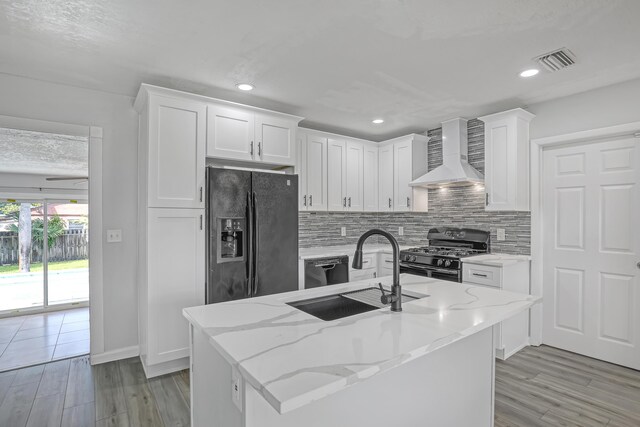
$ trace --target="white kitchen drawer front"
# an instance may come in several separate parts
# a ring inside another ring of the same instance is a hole
[[[352,281],[364,280],[373,278],[377,277],[377,272],[375,268],[366,268],[368,269],[356,270],[351,270],[349,280]]]
[[[362,269],[376,268],[377,263],[376,260],[376,254],[363,254],[362,261],[363,262]]]
[[[463,263],[463,282],[467,283],[483,285],[501,288],[501,270],[499,267],[495,267],[482,265],[476,265],[467,263]]]

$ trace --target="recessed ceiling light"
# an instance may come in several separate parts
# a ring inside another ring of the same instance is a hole
[[[538,74],[540,70],[536,69],[529,69],[522,71],[520,74],[520,76],[525,78],[534,76]]]
[[[372,123],[375,124],[380,124],[384,123],[384,120],[379,118],[380,119],[376,119],[372,120]]]
[[[236,86],[239,90],[246,91],[250,91],[254,89],[254,86],[250,84],[246,83],[240,83],[236,84]]]

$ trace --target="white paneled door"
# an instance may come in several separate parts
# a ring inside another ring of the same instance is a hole
[[[637,137],[544,150],[543,216],[544,240],[543,280],[544,292],[543,342],[553,346],[640,370],[640,231],[638,227],[640,215],[640,145]]]

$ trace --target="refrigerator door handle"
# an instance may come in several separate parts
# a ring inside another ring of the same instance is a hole
[[[251,192],[247,192],[247,232],[248,230],[247,240],[248,254],[246,264],[247,275],[246,296],[251,298],[252,294],[252,290],[253,286],[252,282],[254,273],[253,272],[254,265],[253,264],[253,212]]]
[[[258,289],[258,282],[259,278],[257,274],[257,264],[259,256],[259,227],[258,225],[259,221],[257,205],[257,197],[255,192],[253,192],[252,206],[253,212],[253,221],[252,234],[254,247],[253,250],[253,277],[252,281],[253,285],[251,292],[253,296],[257,295]]]

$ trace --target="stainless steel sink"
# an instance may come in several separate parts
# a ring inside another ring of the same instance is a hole
[[[379,289],[371,287],[364,289],[302,300],[290,302],[286,303],[293,307],[316,317],[322,320],[329,321],[351,316],[382,308],[386,306],[379,301],[381,293]],[[403,302],[416,299],[416,297],[403,294]]]

